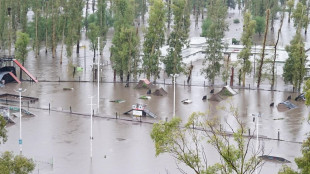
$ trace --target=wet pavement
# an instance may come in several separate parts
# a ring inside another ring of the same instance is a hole
[[[169,94],[165,96],[154,96],[149,100],[138,99],[141,95],[146,95],[147,90],[135,90],[136,81],[132,81],[129,88],[124,88],[125,84],[119,83],[113,83],[113,73],[109,58],[110,54],[109,49],[113,32],[111,29],[102,58],[104,65],[100,73],[100,81],[99,110],[97,100],[97,83],[93,81],[91,68],[93,61],[93,55],[88,46],[88,42],[82,41],[81,45],[87,45],[86,50],[80,48],[80,55],[74,54],[72,60],[64,59],[63,64],[59,65],[59,56],[53,59],[49,52],[47,56],[42,49],[40,57],[35,59],[31,51],[24,65],[40,82],[36,83],[24,82],[20,85],[12,83],[0,89],[0,94],[7,93],[16,94],[14,90],[20,87],[28,89],[23,95],[40,98],[38,102],[29,105],[29,110],[37,116],[23,118],[23,154],[36,160],[37,167],[34,173],[126,173],[130,174],[161,173],[178,173],[176,162],[172,157],[166,154],[155,157],[154,144],[150,137],[152,123],[172,118],[173,110],[173,86],[169,77],[162,72],[158,81],[157,88],[163,87]],[[284,84],[281,77],[277,78],[276,91],[269,91],[270,86],[268,81],[264,81],[262,85],[263,90],[253,90],[255,83],[251,75],[246,77],[251,89],[242,89],[235,83],[234,87],[238,94],[221,102],[201,101],[203,95],[210,97],[210,89],[209,84],[200,73],[201,61],[195,61],[191,85],[187,86],[185,82],[186,78],[183,74],[177,78],[176,93],[176,116],[181,117],[185,122],[192,112],[205,112],[209,111],[214,115],[219,116],[222,124],[227,121],[236,127],[232,118],[222,111],[216,110],[220,106],[228,106],[232,103],[239,109],[240,117],[253,132],[254,127],[252,114],[262,113],[259,122],[259,135],[266,138],[259,140],[265,147],[265,153],[285,158],[293,162],[295,157],[301,156],[300,147],[310,128],[306,121],[310,110],[301,102],[291,101],[299,107],[285,112],[280,112],[277,108],[268,106],[272,101],[277,105],[291,95],[293,100],[298,94],[292,92],[292,86]],[[142,124],[138,120],[122,113],[131,109],[132,105],[137,103],[146,104],[148,109],[157,115],[157,119],[149,118],[142,118]],[[10,150],[17,154],[19,153],[18,139],[19,135],[19,123],[8,127],[8,142],[0,147],[1,151]],[[93,150],[93,159],[90,161],[90,96],[94,96],[93,100],[95,113],[93,128],[94,133]],[[277,173],[283,164],[268,162],[264,165],[261,173]],[[219,158],[215,150],[209,145],[205,145],[207,150],[208,165],[219,162]],[[73,66],[83,67],[84,71],[73,73]],[[191,99],[193,103],[186,105],[180,102],[185,99]],[[196,37],[198,32],[192,27],[190,37]],[[224,83],[219,82],[214,91],[219,92]],[[114,103],[109,100],[124,99],[125,103]],[[232,13],[230,19],[241,16],[237,13]],[[115,119],[116,112],[120,115],[121,119]],[[228,35],[227,37],[240,37],[241,35]],[[292,163],[288,165],[296,169],[296,164]],[[282,141],[278,141],[278,130]],[[288,43],[290,40],[284,40],[280,43]],[[63,88],[73,88],[73,90],[63,90]],[[28,104],[24,102],[23,107],[27,108]],[[138,79],[146,78],[143,74]],[[48,112],[49,104],[52,111]],[[70,115],[70,106],[73,113]],[[239,32],[230,32],[235,34]]]

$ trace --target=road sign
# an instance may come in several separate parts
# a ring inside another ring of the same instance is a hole
[[[133,115],[136,116],[142,116],[142,111],[137,110],[133,110]]]

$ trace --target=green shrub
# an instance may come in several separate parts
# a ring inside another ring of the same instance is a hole
[[[237,24],[241,22],[240,21],[239,19],[235,19],[234,18],[233,23]]]
[[[241,42],[236,39],[237,38],[232,38],[232,43],[233,45],[237,45]]]

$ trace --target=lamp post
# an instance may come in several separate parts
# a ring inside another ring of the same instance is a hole
[[[98,114],[99,112],[99,82],[100,78],[99,77],[100,73],[99,75],[100,63],[99,52],[100,44],[99,39],[100,41],[100,37],[98,37],[98,44],[97,59],[98,59],[97,66],[97,75],[98,79],[97,77],[98,89],[98,95],[97,93],[98,97],[97,96],[98,99]]]
[[[251,114],[254,116],[253,121],[257,123],[255,124],[256,128],[256,155],[258,151],[258,139],[259,125],[258,127],[259,117],[262,115],[259,113],[257,114]],[[257,166],[255,168],[255,173],[257,174],[258,173]]]
[[[93,107],[92,99],[93,101],[93,96],[89,97],[91,100],[91,105],[90,103],[91,109],[91,113],[90,118],[91,116],[90,123],[90,158],[92,161],[92,148],[93,134],[93,110],[92,105]]]
[[[179,76],[179,74],[171,74],[169,75],[173,77],[174,87],[174,96],[173,109],[173,117],[175,117],[175,85],[176,83],[175,78]]]
[[[26,91],[26,89],[22,90],[24,89],[20,88],[18,90],[14,90],[19,93],[19,97],[20,101],[19,103],[20,105],[19,109],[20,107],[19,112],[20,112],[19,115],[19,120],[20,124],[19,128],[20,126],[19,139],[20,153],[21,156],[22,152],[22,125],[21,116],[22,118],[21,109],[21,100],[22,96],[21,98],[21,93]]]

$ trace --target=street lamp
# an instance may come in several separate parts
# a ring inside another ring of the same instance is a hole
[[[258,136],[259,128],[258,124],[259,120],[259,117],[261,117],[261,114],[259,113],[257,114],[251,114],[255,117],[253,117],[253,122],[256,122],[256,154],[259,154],[257,153],[258,151]],[[255,173],[257,174],[258,170],[257,169],[257,165],[255,168]]]
[[[91,121],[90,128],[90,158],[92,161],[92,148],[93,134],[93,110],[92,106],[95,104],[92,103],[93,99],[93,96],[90,97],[91,100],[91,105],[90,103],[91,109],[91,113],[90,117],[91,115],[90,123]]]
[[[20,129],[19,142],[20,150],[20,154],[22,154],[22,127],[21,116],[22,118],[21,109],[21,100],[22,96],[21,98],[21,93],[26,91],[26,89],[22,90],[24,89],[20,88],[18,90],[14,90],[19,93],[19,97],[20,101],[19,103],[20,105],[19,109],[20,107],[20,112],[19,116],[20,120],[19,118],[20,124]]]
[[[173,117],[175,117],[175,85],[176,83],[175,78],[179,76],[179,74],[171,74],[169,75],[173,77],[174,87],[174,96],[173,109]]]
[[[98,114],[99,112],[99,80],[100,78],[99,77],[100,73],[99,75],[100,63],[99,53],[100,49],[100,37],[98,37],[98,46],[97,59],[98,59],[97,66],[97,71],[98,75],[97,73],[98,79],[97,77],[98,89]]]

